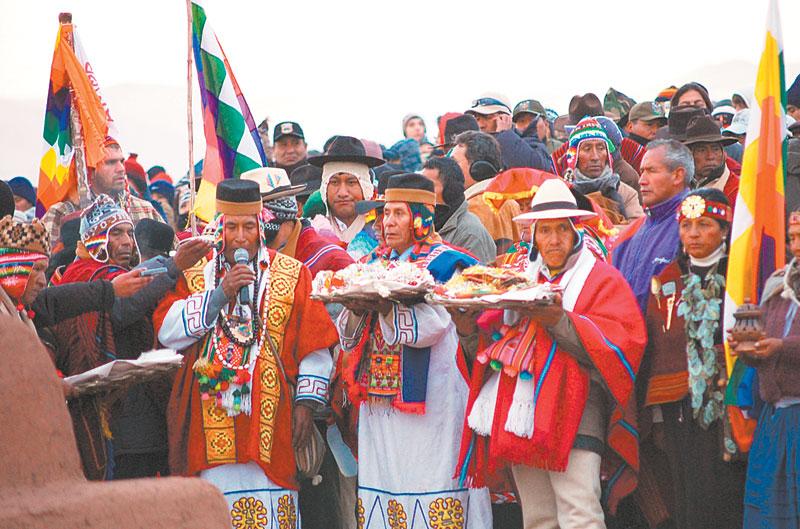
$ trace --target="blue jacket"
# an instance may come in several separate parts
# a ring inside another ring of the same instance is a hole
[[[629,283],[637,299],[641,312],[645,314],[650,288],[651,278],[661,272],[677,255],[680,243],[676,211],[688,191],[685,191],[651,208],[646,209],[647,218],[635,234],[613,250],[612,263]]]
[[[551,158],[547,151],[546,147],[541,143],[527,143],[514,129],[510,129],[493,135],[500,145],[503,162],[505,169],[521,167],[527,167],[541,170],[553,173],[555,172]]]

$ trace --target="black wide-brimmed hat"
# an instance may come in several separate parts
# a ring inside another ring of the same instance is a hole
[[[718,122],[710,116],[703,115],[694,118],[689,122],[682,143],[688,146],[699,143],[719,143],[723,146],[731,145],[738,142],[737,137],[725,136],[721,134]]]
[[[305,164],[293,170],[289,176],[290,181],[294,185],[304,185],[306,188],[295,196],[299,197],[307,197],[320,189],[322,180],[322,168],[308,164]]]
[[[370,156],[367,156],[363,143],[358,138],[347,136],[336,136],[324,154],[320,156],[310,157],[307,163],[319,167],[323,167],[325,163],[334,162],[351,162],[365,165],[370,168],[379,166],[385,163],[383,159]]]
[[[262,201],[259,184],[253,181],[238,179],[227,179],[216,185],[216,209],[218,213],[233,215],[248,215],[253,214],[258,215],[262,208]]]
[[[705,115],[704,110],[690,106],[678,107],[670,109],[668,119],[668,135],[670,139],[674,139],[682,142],[686,137],[686,133],[689,122],[695,118]]]

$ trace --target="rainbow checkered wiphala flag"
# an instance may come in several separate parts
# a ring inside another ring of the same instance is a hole
[[[215,210],[215,200],[216,184],[225,179],[239,177],[243,172],[266,165],[266,159],[255,122],[218,39],[207,19],[206,12],[200,1],[196,0],[192,2],[192,37],[194,56],[202,102],[206,151],[203,168],[203,179],[197,194],[194,210],[196,215],[205,220],[212,220]]]
[[[82,143],[79,148],[83,155],[84,166],[80,170],[85,182],[85,167],[95,167],[105,156],[105,143],[110,134],[116,135],[113,120],[99,93],[99,84],[71,22],[71,15],[67,15],[60,23],[53,54],[44,122],[43,137],[45,144],[44,153],[41,159],[37,195],[37,216],[41,217],[49,207],[77,193],[79,185],[79,171],[75,162],[75,125],[79,127]]]
[[[48,89],[43,134],[45,149],[41,159],[37,199],[37,216],[41,217],[52,204],[63,200],[72,192],[77,192],[77,180],[73,159],[74,153],[70,125],[72,106],[69,85],[59,47],[72,45],[72,25],[60,25],[57,37]]]
[[[782,39],[777,0],[770,0],[767,21],[766,41],[759,63],[744,150],[742,170],[732,226],[725,303],[725,331],[731,329],[735,322],[732,314],[748,299],[753,303],[758,303],[760,294],[768,277],[785,263],[785,160],[786,146],[785,117],[786,99]],[[730,354],[730,349],[726,347],[726,359],[730,382],[726,403],[738,404],[734,395],[737,383],[744,376],[745,366]],[[752,441],[754,422],[738,421],[731,415],[734,436],[741,449],[746,451]]]

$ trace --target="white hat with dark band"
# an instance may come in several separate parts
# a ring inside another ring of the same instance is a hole
[[[531,210],[516,217],[512,220],[521,224],[530,224],[538,220],[568,218],[585,218],[596,216],[594,212],[578,209],[577,203],[565,182],[559,179],[551,179],[543,181],[531,202]]]

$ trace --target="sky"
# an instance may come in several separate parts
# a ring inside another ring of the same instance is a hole
[[[418,113],[427,121],[430,140],[436,139],[435,116],[468,108],[472,99],[487,91],[502,92],[512,104],[532,97],[564,114],[572,95],[592,91],[602,97],[610,86],[640,101],[653,99],[663,87],[695,80],[705,83],[714,99],[728,98],[734,89],[752,87],[765,35],[767,0],[673,0],[669,3],[637,0],[511,1],[325,1],[203,0],[206,11],[257,122],[269,116],[271,125],[286,119],[301,123],[311,148],[319,148],[331,134],[348,134],[390,145],[402,137],[401,120],[406,113]],[[47,87],[59,12],[69,10],[118,128],[124,150],[136,152],[145,168],[158,163],[177,177],[188,169],[187,119],[187,23],[185,2],[177,0],[38,0],[31,2],[0,0],[0,115],[5,117],[0,133],[0,177],[7,179],[21,173],[35,181],[43,148],[42,130]],[[800,18],[800,1],[780,0],[787,85],[800,71],[800,31],[790,31]],[[200,102],[194,78],[194,159],[203,158],[204,146],[200,118]]]

